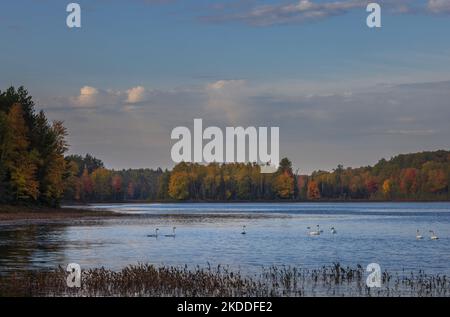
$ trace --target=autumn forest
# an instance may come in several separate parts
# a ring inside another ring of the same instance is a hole
[[[317,171],[308,176],[293,170],[291,160],[283,158],[277,172],[272,174],[260,174],[260,166],[251,163],[207,164],[180,163],[171,170],[153,169],[140,169],[116,170],[108,169],[101,160],[91,155],[67,155],[68,147],[66,140],[67,132],[62,122],[57,121],[50,123],[42,111],[36,112],[33,99],[23,87],[16,89],[12,88],[0,93],[0,203],[15,204],[35,204],[58,206],[63,202],[81,202],[166,201],[261,201],[284,200],[288,201],[369,200],[381,201],[386,200],[400,201],[405,200],[450,200],[449,186],[450,172],[450,151],[438,151],[399,155],[389,160],[383,159],[373,166],[354,168],[345,168],[340,164],[332,171]]]

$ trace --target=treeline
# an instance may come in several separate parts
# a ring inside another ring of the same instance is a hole
[[[89,154],[84,157],[78,156],[68,156],[66,160],[72,171],[66,186],[65,199],[86,202],[143,200],[158,201],[183,200],[203,200],[214,201],[237,200],[266,200],[295,198],[296,184],[292,169],[291,162],[287,159],[282,160],[278,172],[273,174],[261,174],[259,165],[238,163],[232,164],[213,164],[205,165],[189,163],[180,163],[171,171],[156,169],[133,169],[118,171],[106,169],[101,161],[94,158]]]
[[[438,151],[399,155],[388,161],[384,159],[380,160],[375,166],[352,169],[339,166],[332,172],[317,171],[310,176],[299,176],[300,197],[311,200],[324,199],[343,200],[354,199],[377,200],[450,200],[449,188],[450,172],[450,151]]]
[[[12,87],[5,91],[0,93],[0,202],[13,204],[17,203],[40,204],[54,206],[58,206],[63,194],[64,183],[66,168],[64,154],[67,150],[66,131],[61,121],[50,123],[42,110],[36,114],[33,99],[23,87],[16,89]]]
[[[161,194],[160,183],[162,182],[164,173],[161,169],[154,170],[148,169],[132,169],[117,171],[106,169],[102,161],[88,154],[84,157],[77,155],[73,155],[66,157],[66,161],[69,171],[69,176],[66,180],[64,197],[66,201],[95,202],[109,201],[152,200],[163,199],[166,197]]]
[[[228,200],[261,200],[292,199],[296,197],[297,192],[297,188],[291,162],[287,158],[281,159],[280,166],[275,174],[262,174],[260,170],[260,166],[256,164],[232,163],[234,164],[210,164],[206,165],[183,163],[176,165],[170,174],[169,181],[167,186],[168,196],[173,199],[178,200],[217,200],[221,201]]]
[[[450,168],[450,151],[437,151],[395,156],[389,161],[382,159],[374,167],[350,168],[338,167],[331,172],[317,171],[309,175],[295,175],[290,160],[286,158],[282,160],[276,174],[261,174],[259,165],[247,163],[220,164],[214,163],[206,165],[191,163],[179,163],[171,171],[145,169],[116,171],[106,169],[101,161],[89,155],[85,157],[73,156],[66,158],[68,166],[72,168],[71,177],[67,180],[65,198],[69,200],[86,201],[118,201],[137,200],[160,201],[259,201],[282,200],[304,201],[331,200],[450,200],[449,190]]]

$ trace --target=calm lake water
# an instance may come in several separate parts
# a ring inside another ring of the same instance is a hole
[[[338,262],[344,265],[367,265],[373,262],[379,263],[384,270],[400,272],[404,269],[410,271],[424,270],[428,273],[450,274],[450,203],[283,203],[203,204],[132,204],[92,205],[87,208],[106,209],[129,213],[130,217],[95,221],[91,220],[26,224],[0,224],[0,272],[4,272],[22,269],[49,269],[75,262],[85,268],[102,266],[113,269],[119,269],[129,264],[148,263],[159,265],[193,266],[227,265],[244,273],[260,272],[261,266],[282,265],[316,268]],[[315,228],[317,223],[324,232],[319,236],[309,236],[307,226]],[[161,235],[157,238],[148,237],[157,227]],[[434,230],[440,240],[431,240],[429,230]],[[416,240],[417,228],[424,235],[424,240]],[[176,229],[176,238],[163,236],[172,233],[173,225]],[[330,227],[335,227],[338,234],[331,234]],[[242,225],[246,226],[246,235],[241,234]]]

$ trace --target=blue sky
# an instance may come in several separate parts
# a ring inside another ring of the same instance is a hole
[[[282,154],[288,155],[301,170],[308,172],[318,168],[329,169],[341,163],[349,167],[370,164],[396,153],[449,147],[450,93],[450,0],[382,0],[382,29],[369,29],[366,25],[365,1],[346,0],[300,1],[296,0],[274,1],[239,0],[197,1],[168,0],[98,1],[78,1],[82,9],[82,29],[68,29],[65,24],[67,1],[32,0],[3,2],[0,14],[1,60],[0,89],[24,84],[51,118],[64,120],[70,131],[71,152],[92,152],[113,168],[170,166],[170,131],[177,125],[193,126],[193,118],[202,117],[206,125],[279,125]]]

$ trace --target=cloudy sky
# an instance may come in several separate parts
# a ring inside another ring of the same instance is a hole
[[[169,134],[177,126],[193,127],[193,118],[203,118],[205,126],[280,126],[281,155],[289,157],[303,173],[317,169],[332,169],[338,164],[349,166],[367,165],[399,153],[450,148],[450,0],[382,0],[382,29],[369,29],[366,24],[365,0],[283,0],[279,1],[229,0],[206,1],[202,0],[92,0],[78,1],[82,9],[82,29],[67,29],[65,8],[69,1],[54,0],[2,1],[0,16],[0,89],[24,84],[51,119],[64,120],[69,130],[72,153],[91,153],[100,158],[111,168],[144,167],[171,167],[170,149],[173,144]]]

